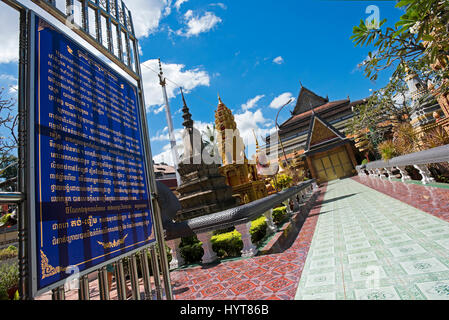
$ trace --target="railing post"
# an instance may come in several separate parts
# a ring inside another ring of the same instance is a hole
[[[60,286],[52,290],[52,300],[65,300],[65,293],[64,286]]]
[[[264,214],[265,217],[267,222],[267,233],[270,234],[276,232],[277,229],[275,224],[274,224],[272,215],[273,211],[273,209],[267,210]],[[287,205],[287,209],[289,206],[290,205]]]
[[[403,183],[404,182],[410,180],[411,180],[411,178],[408,174],[405,168],[405,166],[399,166],[397,167],[396,167],[399,171],[401,175],[401,179]]]
[[[160,271],[158,263],[157,251],[156,251],[154,245],[150,250],[151,265],[153,273],[154,282],[155,284],[156,296],[158,300],[162,300],[163,293],[162,291],[160,275]]]
[[[90,300],[89,284],[89,280],[87,275],[83,275],[79,280],[79,287],[78,292],[79,300]]]
[[[287,200],[282,203],[286,206],[286,212],[288,216],[291,216],[293,213],[293,211],[290,206],[291,200],[289,197]]]
[[[138,275],[136,254],[133,254],[130,258],[129,262],[129,266],[131,279],[131,285],[133,300],[139,300],[141,299],[140,294],[140,288]]]
[[[388,175],[388,180],[390,180],[391,182],[392,176],[392,170],[391,172],[388,168],[384,168],[385,172],[386,171]]]
[[[381,179],[382,178],[382,174],[380,170],[380,169],[377,168],[376,171],[377,178]]]
[[[211,263],[217,260],[217,256],[215,252],[213,250],[211,241],[212,233],[212,231],[208,232],[197,234],[197,236],[198,240],[202,242],[202,247],[204,251],[204,254],[202,258],[202,263],[206,264]]]
[[[147,249],[145,249],[140,252],[140,254],[141,268],[143,277],[145,293],[145,299],[148,300],[152,300],[152,291],[150,273],[148,258],[148,253]]]
[[[166,242],[169,247],[171,251],[172,259],[170,263],[170,269],[175,269],[181,266],[185,263],[184,259],[182,258],[180,246],[181,242],[180,238],[176,239],[174,239]]]
[[[248,222],[243,224],[235,226],[236,230],[242,235],[243,247],[242,252],[241,250],[242,256],[242,257],[246,258],[247,257],[252,257],[256,255],[258,251],[256,246],[252,243],[251,238],[250,230],[251,226],[251,222]]]
[[[124,273],[123,260],[120,260],[115,263],[115,269],[116,287],[118,300],[126,300],[127,296],[126,287],[126,281]]]
[[[106,267],[102,267],[98,272],[98,278],[99,290],[100,300],[108,300],[110,299],[108,283],[107,276],[107,271]]]
[[[428,169],[426,165],[414,165],[415,168],[419,170],[419,172],[423,178],[422,178],[421,182],[424,184],[429,184],[427,183],[435,182],[435,180],[432,176],[431,178],[431,173]]]

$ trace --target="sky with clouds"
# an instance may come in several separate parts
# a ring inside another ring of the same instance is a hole
[[[279,114],[279,124],[288,119],[300,89],[300,83],[318,94],[333,100],[345,99],[348,95],[353,101],[370,95],[370,89],[377,90],[388,82],[389,74],[382,75],[377,82],[368,81],[356,66],[365,59],[369,50],[365,48],[355,48],[351,40],[352,27],[369,16],[366,10],[369,4],[379,6],[381,19],[387,18],[391,24],[403,13],[394,7],[394,1],[341,1],[319,0],[247,0],[243,1],[229,0],[208,1],[202,0],[125,0],[126,6],[131,10],[136,34],[139,38],[144,88],[152,150],[155,160],[172,163],[162,93],[157,75],[158,65],[157,59],[161,58],[164,74],[168,78],[167,88],[177,139],[181,136],[182,122],[180,90],[182,86],[194,121],[201,132],[214,122],[214,112],[218,104],[217,93],[234,113],[238,127],[247,145],[249,159],[255,150],[253,130],[262,145],[262,138],[275,128],[275,119],[280,107],[292,98],[292,103]],[[0,37],[2,41],[0,48],[0,86],[7,88],[10,95],[16,94],[17,78],[18,14],[0,1]]]

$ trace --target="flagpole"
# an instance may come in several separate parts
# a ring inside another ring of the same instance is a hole
[[[176,148],[176,140],[174,132],[173,123],[169,105],[168,96],[166,90],[166,80],[163,75],[161,62],[159,58],[159,71],[160,69],[159,78],[161,87],[164,98],[165,104],[165,109],[167,121],[170,142],[171,148],[172,157],[175,169],[177,184],[179,187],[181,184],[181,179],[178,170],[178,161],[179,157]]]

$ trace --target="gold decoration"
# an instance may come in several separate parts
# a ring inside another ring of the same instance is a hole
[[[44,253],[43,250],[40,250],[41,256],[41,262],[42,276],[42,280],[48,277],[54,276],[55,275],[61,272],[65,271],[66,270],[58,266],[56,267],[51,266],[47,257]]]
[[[115,248],[120,246],[124,244],[125,239],[127,238],[128,234],[127,234],[121,239],[115,240],[111,242],[104,243],[104,242],[97,241],[97,243],[103,247],[105,249]]]

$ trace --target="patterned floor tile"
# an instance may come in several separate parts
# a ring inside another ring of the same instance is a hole
[[[356,289],[355,291],[355,295],[357,300],[400,300],[400,297],[397,292],[393,286],[388,286],[390,287],[384,287],[373,289]]]
[[[449,300],[449,281],[434,281],[430,282],[420,283],[416,284],[416,285],[419,289],[426,297],[427,299],[434,300]]]
[[[362,183],[357,179],[346,179],[329,182],[321,210],[327,214],[325,220],[319,216],[317,226],[294,299],[352,299],[373,300],[420,299],[445,298],[446,286],[449,281],[449,255],[447,249],[449,245],[449,224],[443,217],[423,211],[405,201],[412,200],[402,195],[401,200],[389,195],[394,191],[382,192],[382,186],[387,190],[388,183],[379,182],[375,184]],[[321,236],[323,226],[328,230],[335,230],[332,243]],[[449,195],[449,189],[439,190],[434,191],[441,197]]]
[[[426,274],[436,272],[449,271],[449,269],[439,261],[435,258],[426,259],[415,261],[409,261],[400,263],[401,267],[410,275],[419,274]]]

